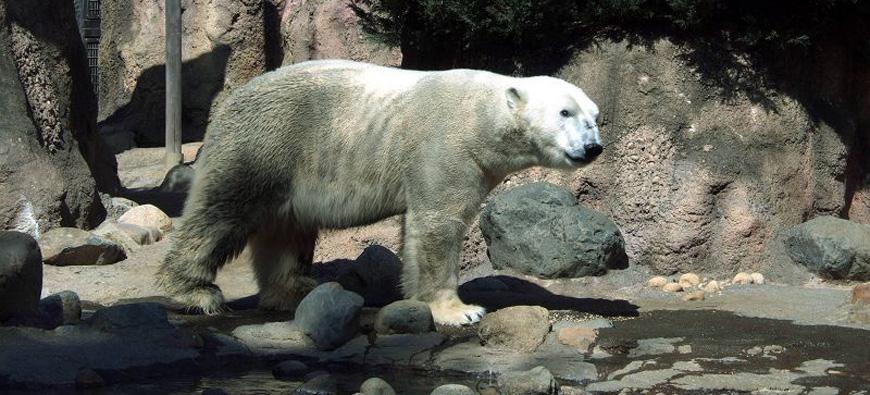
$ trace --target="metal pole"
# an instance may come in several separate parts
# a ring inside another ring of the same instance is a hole
[[[165,164],[167,169],[183,162],[183,156],[181,152],[181,106],[182,102],[181,89],[181,63],[182,58],[181,51],[181,7],[180,0],[166,0],[165,4],[166,66],[166,80],[165,139],[166,143]]]

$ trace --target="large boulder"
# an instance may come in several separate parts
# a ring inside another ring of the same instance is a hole
[[[831,216],[818,217],[799,225],[785,233],[784,241],[788,255],[797,263],[804,266],[812,272],[824,277],[834,279],[846,279],[862,281],[870,280],[870,225],[864,225]]]
[[[538,306],[511,306],[486,315],[482,319],[478,328],[478,335],[484,345],[524,352],[533,352],[543,343],[550,330],[549,311],[545,308]]]
[[[489,256],[494,268],[499,269],[510,268],[526,274],[544,278],[575,277],[604,274],[608,269],[628,267],[624,241],[618,228],[606,215],[580,206],[569,191],[548,183],[533,183],[505,191],[495,196],[482,212],[480,219],[480,228],[487,243]]]
[[[105,149],[95,130],[95,97],[90,83],[84,50],[77,28],[72,2],[53,0],[34,2],[4,2],[0,9],[0,123],[0,229],[20,230],[37,237],[46,230],[60,226],[93,227],[100,223],[106,214],[96,188],[112,191],[118,188],[114,157]]]
[[[35,240],[27,234],[11,231],[0,231],[0,323],[14,317],[20,317],[31,316],[37,313],[42,289],[42,260],[39,247]]]

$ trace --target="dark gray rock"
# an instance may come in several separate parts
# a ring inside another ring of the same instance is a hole
[[[570,192],[549,183],[538,182],[514,188],[496,195],[481,213],[480,227],[488,248],[488,255],[495,269],[509,268],[525,274],[543,278],[577,277],[604,274],[609,269],[621,269],[627,267],[628,260],[622,235],[614,222],[602,213],[579,206]]]
[[[98,265],[111,264],[127,258],[123,249],[111,240],[77,228],[56,228],[47,232],[40,238],[39,243],[43,260],[47,264],[57,266],[80,265]]]
[[[286,380],[290,380],[303,378],[310,370],[306,364],[302,362],[294,360],[288,360],[280,363],[273,368],[272,373],[275,378]]]
[[[477,392],[466,386],[458,384],[445,384],[447,385],[442,385],[434,389],[431,393],[431,395],[477,395]]]
[[[400,279],[402,267],[401,259],[384,246],[374,245],[366,248],[355,261],[340,260],[342,262],[333,262],[344,272],[335,280],[346,289],[360,295],[364,298],[366,306],[375,307],[381,307],[403,298],[400,286]]]
[[[337,378],[329,374],[321,374],[307,381],[294,392],[294,394],[303,395],[334,395],[338,393]]]
[[[166,310],[158,303],[131,303],[104,308],[96,311],[86,322],[91,328],[110,333],[121,333],[140,332],[144,334],[155,334],[159,332],[172,331],[176,329],[169,323]]]
[[[787,253],[793,261],[806,267],[811,271],[823,277],[834,279],[846,279],[862,281],[870,280],[870,225],[865,225],[834,217],[825,216],[818,217],[799,225],[785,233],[784,241]]]
[[[483,344],[498,347],[525,352],[531,352],[541,345],[550,329],[549,314],[548,310],[539,306],[512,306],[484,316],[479,325],[478,334]]]
[[[380,378],[376,377],[372,377],[363,382],[360,387],[359,392],[365,395],[395,395],[396,393],[394,389],[384,380]]]
[[[355,336],[359,329],[359,316],[364,303],[362,297],[352,292],[344,290],[339,283],[330,282],[320,285],[310,292],[300,303],[296,310],[294,324],[313,340],[318,349],[325,350],[335,349]]]
[[[499,376],[498,381],[499,387],[502,393],[514,395],[558,395],[560,392],[560,387],[553,376],[547,369],[542,366],[538,366],[530,370],[518,372],[506,372]]]
[[[29,316],[37,313],[42,287],[42,277],[43,273],[42,260],[38,244],[31,236],[23,233],[11,231],[1,231],[0,236],[0,323],[16,316]]]
[[[99,388],[105,386],[105,381],[101,375],[92,369],[85,368],[80,370],[76,376],[75,381],[75,387],[78,389],[88,389]]]
[[[384,307],[379,310],[375,319],[375,330],[381,334],[400,334],[405,333],[410,334],[425,333],[434,330],[434,323],[429,306],[424,302],[413,300],[401,300],[390,304]]]
[[[185,164],[180,164],[173,167],[169,170],[159,188],[162,192],[167,192],[184,193],[188,192],[193,181],[195,172],[193,168]]]
[[[40,312],[48,327],[56,327],[62,325],[66,325],[79,323],[81,319],[82,308],[79,296],[74,291],[62,291],[43,298],[39,303]]]
[[[218,388],[206,388],[208,389],[204,389],[201,393],[201,395],[228,395],[228,392],[222,389]]]

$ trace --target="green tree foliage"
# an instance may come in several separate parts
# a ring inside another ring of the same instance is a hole
[[[563,63],[573,49],[587,45],[597,36],[617,36],[639,41],[663,35],[690,42],[699,48],[731,49],[754,53],[801,50],[827,38],[849,40],[851,48],[870,60],[870,1],[864,0],[535,0],[354,0],[354,7],[367,29],[390,43],[401,45],[405,59],[404,66],[411,68],[439,68],[470,67],[489,68],[504,72],[527,73],[546,71]]]

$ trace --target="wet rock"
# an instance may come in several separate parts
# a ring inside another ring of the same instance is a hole
[[[733,284],[743,285],[752,283],[752,278],[750,274],[745,272],[741,272],[734,276],[733,281],[732,279]]]
[[[253,352],[263,355],[280,355],[284,356],[288,354],[309,356],[318,352],[312,339],[304,333],[297,326],[290,322],[272,322],[268,323],[238,326],[231,334]]]
[[[750,274],[751,279],[753,284],[764,284],[765,280],[764,276],[760,273],[756,272]]]
[[[377,377],[372,377],[363,382],[361,385],[359,392],[365,395],[395,395],[396,393],[394,389],[385,381]]]
[[[784,241],[787,253],[794,262],[804,266],[809,270],[823,277],[835,279],[848,279],[862,281],[870,280],[870,225],[861,224],[838,218],[827,216],[822,216],[803,223],[785,233]]]
[[[507,372],[502,374],[498,379],[499,386],[502,392],[507,394],[528,395],[553,395],[560,394],[560,387],[553,376],[547,369],[542,366],[538,366],[527,371],[519,372]]]
[[[39,308],[42,316],[48,326],[53,327],[78,323],[81,319],[82,308],[79,296],[74,291],[63,291],[50,295],[40,301]]]
[[[477,392],[466,386],[458,384],[446,384],[438,387],[433,390],[430,395],[477,395]]]
[[[340,275],[336,281],[342,285],[345,289],[363,296],[366,306],[380,307],[402,299],[400,284],[400,278],[402,267],[399,257],[387,248],[377,245],[366,247],[354,262],[336,262],[345,266],[347,271]]]
[[[337,378],[329,374],[321,374],[307,381],[294,392],[294,394],[303,395],[331,395],[338,394],[338,383]]]
[[[81,389],[86,389],[99,388],[105,386],[105,381],[101,375],[91,369],[86,368],[80,370],[76,376],[75,380],[75,384],[76,388]]]
[[[700,279],[698,275],[693,273],[685,273],[679,277],[678,283],[680,284],[682,288],[690,288],[698,286],[700,283]]]
[[[485,315],[481,321],[478,330],[478,334],[483,344],[498,347],[519,351],[528,352],[534,351],[543,341],[550,329],[549,314],[548,310],[539,306],[513,306]]]
[[[557,333],[557,338],[560,343],[577,348],[580,352],[588,352],[591,345],[595,343],[597,336],[597,332],[595,329],[579,327],[568,327],[560,329]]]
[[[55,228],[43,234],[39,241],[39,245],[42,252],[43,261],[47,264],[58,266],[79,265],[100,265],[111,264],[127,258],[121,247],[113,241],[86,231],[75,228]]]
[[[495,196],[480,215],[480,228],[487,245],[489,257],[495,269],[510,268],[522,273],[542,278],[576,277],[605,274],[608,269],[621,269],[627,267],[627,258],[623,238],[618,228],[606,215],[580,206],[569,191],[548,183],[533,183],[508,190]]]
[[[42,288],[43,274],[42,260],[38,244],[30,235],[13,231],[1,231],[0,236],[0,323],[16,316],[29,316],[37,313]]]
[[[300,303],[296,310],[294,322],[300,329],[314,341],[318,349],[325,350],[334,349],[348,341],[358,333],[360,313],[364,303],[363,298],[355,293],[345,290],[337,283],[332,282],[320,285],[310,292]]]
[[[668,283],[669,281],[666,277],[660,276],[656,276],[647,281],[647,285],[652,288],[658,288],[662,287]]]
[[[118,218],[118,223],[125,223],[137,225],[147,228],[155,228],[164,234],[170,232],[173,226],[171,218],[161,210],[155,206],[148,204],[133,207]]]
[[[682,292],[683,288],[680,284],[676,283],[667,283],[669,284],[665,284],[662,288],[663,291],[668,292]]]
[[[169,323],[166,310],[158,303],[132,303],[107,307],[96,311],[86,322],[90,327],[104,332],[125,334],[133,332],[140,333],[154,333],[174,330],[173,326]]]
[[[402,300],[390,304],[384,307],[379,310],[375,319],[375,330],[381,334],[398,334],[407,333],[411,334],[428,332],[434,330],[434,323],[429,305],[423,302],[412,300]]]
[[[870,282],[866,282],[868,283],[859,284],[853,287],[851,294],[850,303],[857,305],[865,305],[870,306]]]
[[[694,291],[687,294],[682,297],[683,302],[684,301],[701,301],[705,300],[705,292],[701,290],[697,291]]]
[[[202,391],[200,395],[228,395],[228,392],[222,389],[218,388],[207,388]]]
[[[309,368],[305,363],[294,360],[288,360],[280,363],[275,366],[272,371],[274,377],[279,379],[290,380],[303,378],[309,372]]]
[[[180,164],[171,168],[167,173],[159,188],[162,192],[184,193],[188,192],[192,184],[195,172],[191,166],[184,164]]]

